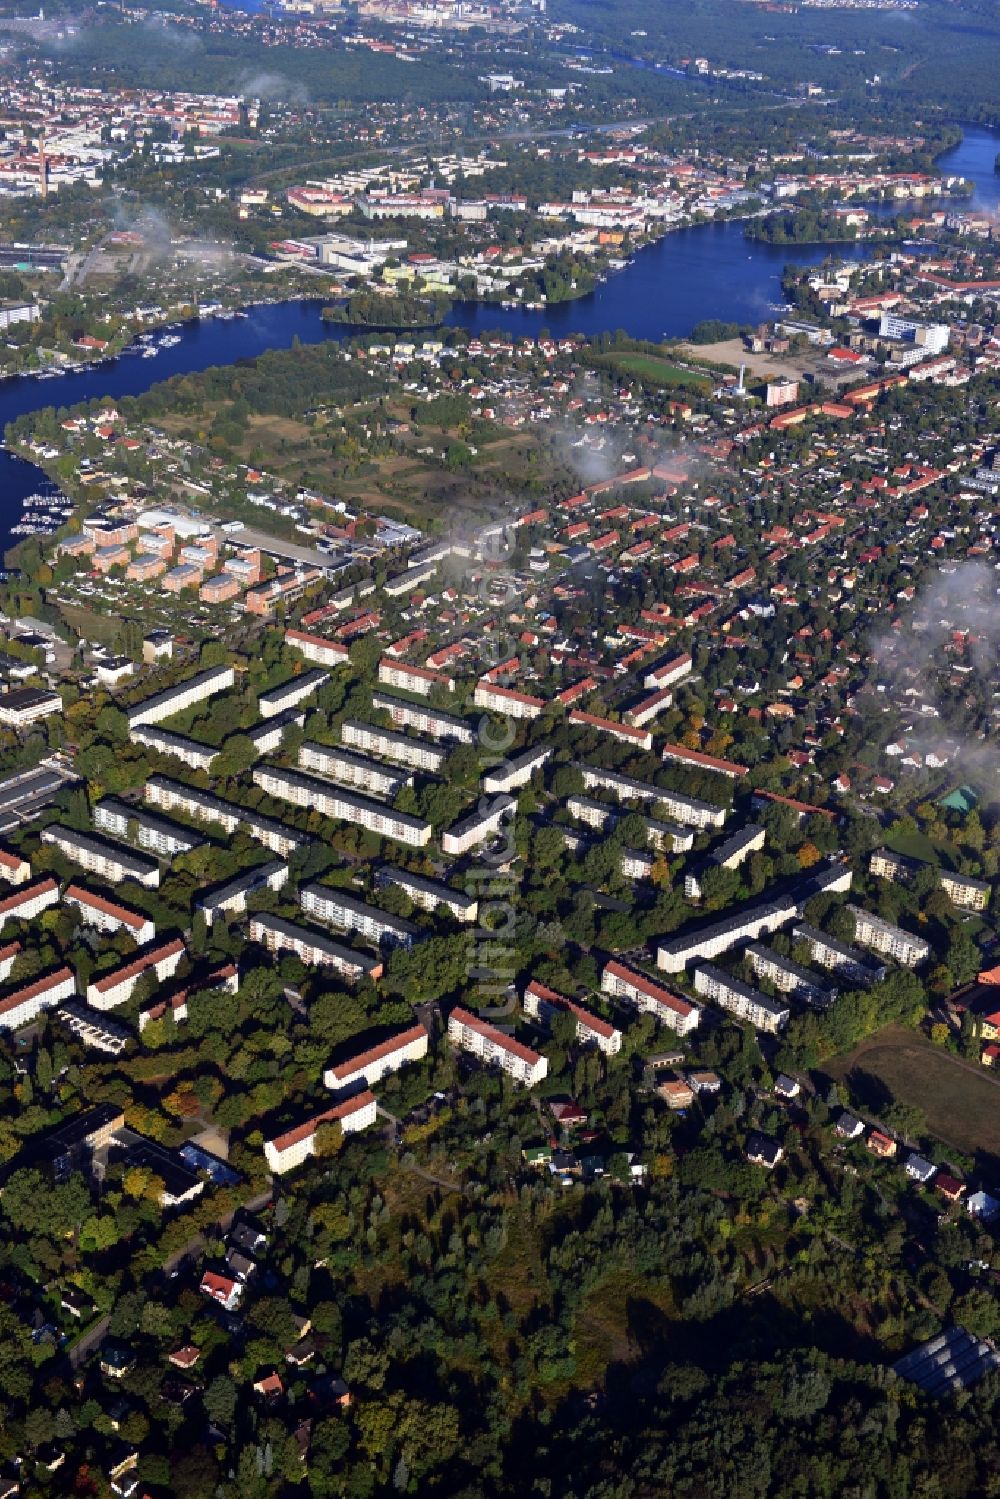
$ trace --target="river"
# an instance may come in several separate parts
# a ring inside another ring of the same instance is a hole
[[[624,331],[636,337],[653,340],[684,335],[700,320],[712,318],[741,323],[765,320],[781,300],[780,277],[785,263],[816,264],[829,255],[859,258],[867,252],[863,245],[774,246],[746,239],[740,222],[680,229],[637,253],[630,267],[611,275],[586,297],[533,311],[476,304],[455,307],[445,321],[477,333],[500,329],[515,335],[537,336],[543,328],[557,335]],[[250,309],[246,319],[195,321],[179,330],[180,342],[149,360],[129,354],[109,364],[43,381],[27,378],[0,382],[0,432],[13,418],[44,406],[64,407],[86,400],[139,395],[158,381],[290,346],[296,337],[305,344],[348,336],[345,329],[324,323],[319,316],[321,302],[301,300]],[[975,206],[994,208],[1000,203],[1000,180],[993,171],[1000,135],[978,127],[969,127],[962,143],[940,159],[939,168],[976,178]],[[20,518],[22,500],[44,481],[38,470],[0,450],[0,553],[17,540],[8,531]]]

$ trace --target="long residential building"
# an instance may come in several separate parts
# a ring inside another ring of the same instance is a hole
[[[409,948],[423,934],[414,924],[355,898],[338,889],[320,884],[311,883],[299,887],[299,902],[301,909],[308,915],[350,934],[356,934],[379,946]]]
[[[460,856],[499,833],[511,811],[516,807],[516,798],[498,794],[487,807],[481,807],[456,823],[441,835],[441,847],[444,853],[455,856]]]
[[[369,1091],[355,1094],[296,1126],[265,1140],[263,1147],[266,1161],[272,1173],[280,1175],[298,1167],[315,1154],[317,1132],[321,1125],[338,1123],[344,1135],[361,1131],[376,1123],[376,1100]]]
[[[621,1049],[622,1036],[619,1030],[578,1002],[551,989],[536,980],[531,980],[524,990],[522,1004],[526,1013],[548,1028],[556,1016],[564,1014],[572,1016],[576,1023],[576,1040],[582,1044],[595,1046],[606,1055],[616,1055]]]
[[[331,967],[349,982],[356,982],[366,978],[376,981],[382,975],[383,965],[381,960],[331,940],[323,934],[297,925],[277,916],[260,914],[251,918],[249,932],[251,940],[268,948],[272,953],[286,951],[293,953],[308,967]]]
[[[851,887],[851,871],[847,865],[832,862],[802,879],[791,881],[767,899],[754,901],[713,922],[682,933],[659,943],[657,949],[657,966],[666,972],[679,973],[695,960],[708,961],[743,943],[759,940],[761,936],[773,933],[802,915],[805,906],[815,895],[826,892],[844,892]]]
[[[31,877],[31,865],[29,860],[22,855],[16,854],[9,849],[0,847],[0,880],[15,886],[24,885]]]
[[[551,757],[553,752],[551,748],[543,746],[528,749],[508,761],[504,761],[498,766],[483,777],[483,790],[488,794],[512,792],[529,783],[533,774],[542,768]]]
[[[0,996],[0,1030],[15,1030],[28,1023],[44,1010],[55,1006],[70,998],[76,991],[76,980],[73,970],[67,966],[62,966],[30,981]]]
[[[130,880],[146,888],[158,888],[160,881],[160,868],[157,860],[97,836],[80,832],[60,824],[53,824],[41,830],[40,839],[56,847],[68,861],[115,886]]]
[[[250,897],[266,889],[276,892],[287,884],[289,871],[287,863],[280,859],[273,859],[240,874],[224,884],[199,896],[196,900],[196,909],[204,914],[208,927],[212,926],[216,917],[233,914],[240,914],[246,911]]]
[[[354,1088],[361,1082],[370,1088],[387,1075],[397,1071],[409,1063],[424,1059],[428,1050],[428,1032],[421,1023],[416,1024],[341,1062],[331,1066],[325,1071],[323,1081],[328,1088],[339,1091]]]
[[[306,720],[305,710],[294,707],[289,707],[246,730],[246,736],[252,743],[258,755],[271,754],[281,748],[286,731],[291,728],[302,728]]]
[[[56,1019],[75,1035],[82,1045],[112,1055],[121,1055],[134,1035],[130,1028],[108,1019],[90,1005],[70,997],[61,1003],[56,1013]]]
[[[768,946],[752,942],[746,949],[746,956],[756,976],[767,980],[780,992],[788,995],[793,999],[820,1010],[828,1008],[835,1000],[838,992],[836,988],[822,982],[810,969],[806,968]]]
[[[601,989],[642,1014],[650,1014],[660,1023],[682,1035],[693,1032],[699,1024],[701,1007],[694,1002],[672,993],[642,973],[612,959],[602,971]]]
[[[376,877],[379,884],[396,886],[407,895],[414,905],[431,912],[443,907],[458,921],[465,923],[476,921],[478,914],[478,900],[441,882],[410,873],[391,864],[383,864],[379,869]]]
[[[95,893],[74,882],[68,885],[62,896],[63,903],[75,907],[83,921],[106,933],[124,931],[139,945],[151,942],[155,936],[155,923],[147,916]]]
[[[86,996],[88,1003],[98,1010],[109,1010],[127,1002],[131,997],[136,986],[146,975],[152,973],[160,983],[175,973],[185,954],[184,942],[178,937],[137,953],[128,962],[92,980],[88,986]]]
[[[258,711],[262,718],[269,719],[297,706],[311,696],[330,680],[329,673],[319,668],[314,668],[293,677],[288,681],[273,689],[260,694],[258,701]]]
[[[570,711],[567,722],[576,727],[590,729],[645,751],[652,749],[652,735],[649,730],[599,716],[578,709]]]
[[[931,947],[928,942],[854,905],[847,907],[855,922],[855,942],[880,954],[886,954],[905,966],[916,967],[926,962],[931,954]]]
[[[727,815],[726,808],[646,782],[639,781],[619,773],[579,762],[577,766],[583,776],[585,787],[605,789],[623,801],[643,801],[662,806],[669,817],[683,824],[699,828],[723,827]]]
[[[390,838],[413,847],[422,847],[430,841],[433,826],[425,820],[396,811],[385,803],[359,795],[311,775],[270,765],[256,767],[253,773],[254,782],[269,794],[333,819],[363,827],[381,837]]]
[[[306,741],[299,750],[298,763],[302,769],[316,772],[343,785],[352,786],[368,794],[392,800],[404,786],[412,784],[413,774],[375,759],[352,752],[339,746],[327,746]]]
[[[155,816],[142,807],[109,796],[102,799],[93,809],[93,820],[96,827],[121,839],[129,838],[130,829],[134,829],[134,841],[140,846],[161,857],[169,859],[203,845],[204,839],[193,831],[169,820]]]
[[[443,672],[423,667],[405,665],[394,661],[388,656],[383,656],[379,664],[378,673],[378,680],[382,685],[397,688],[425,697],[429,696],[435,688],[442,687],[452,693],[455,689],[455,682],[452,677]]]
[[[448,1021],[448,1037],[452,1044],[500,1068],[518,1082],[529,1087],[534,1086],[546,1077],[548,1070],[547,1059],[487,1022],[461,1007],[456,1006],[450,1013]]]
[[[307,659],[322,667],[335,667],[350,662],[349,651],[346,645],[290,627],[285,630],[284,638],[286,644],[296,649]]]
[[[652,691],[669,687],[689,674],[692,669],[692,659],[690,655],[684,654],[658,664],[647,671],[643,681],[643,686]]]
[[[148,801],[167,810],[175,810],[202,822],[219,824],[230,835],[240,827],[251,837],[282,858],[311,842],[307,835],[252,810],[197,789],[188,787],[162,776],[154,775],[145,784],[142,792]]]
[[[516,719],[534,719],[540,716],[547,704],[544,699],[511,689],[497,686],[483,677],[476,685],[473,700],[476,706],[481,707],[500,715]]]
[[[376,689],[372,694],[372,705],[375,710],[386,712],[397,726],[411,728],[436,740],[448,741],[473,745],[476,736],[474,726],[459,716],[399,697],[392,693]]]
[[[572,794],[566,800],[566,808],[575,818],[600,831],[611,831],[629,814],[628,810],[584,796]],[[687,852],[694,846],[694,832],[677,824],[666,823],[641,813],[637,813],[644,825],[648,843],[656,849],[677,852]]]
[[[162,754],[179,760],[191,769],[208,771],[213,761],[219,752],[218,748],[153,725],[143,724],[130,729],[130,738],[135,742]]]
[[[447,759],[447,750],[392,730],[387,730],[359,720],[346,719],[341,726],[341,739],[344,744],[409,768],[432,773],[439,772]]]
[[[741,1020],[747,1021],[757,1029],[770,1034],[777,1034],[787,1024],[790,1013],[788,1008],[718,967],[707,963],[697,963],[693,971],[693,983],[697,992],[712,1000]]]
[[[21,886],[13,893],[0,900],[0,931],[8,921],[14,920],[27,922],[32,920],[48,908],[59,903],[60,895],[58,882],[53,877],[45,877],[30,885]]]
[[[804,944],[808,947],[810,959],[847,981],[857,985],[869,985],[884,978],[886,971],[884,965],[872,963],[865,954],[803,921],[792,928],[793,940]]]
[[[142,701],[127,711],[129,729],[138,725],[158,723],[218,694],[233,687],[235,682],[235,673],[232,666],[217,666],[200,672],[173,687],[169,688]]]

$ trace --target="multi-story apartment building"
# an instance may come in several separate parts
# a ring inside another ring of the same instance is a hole
[[[806,878],[790,882],[766,899],[749,903],[720,919],[659,943],[657,950],[657,966],[667,972],[678,973],[695,960],[709,961],[739,944],[752,941],[778,930],[801,915],[805,906],[815,895],[825,892],[843,892],[851,887],[851,871],[847,865],[832,862]]]
[[[581,795],[571,794],[567,799],[566,806],[571,815],[590,826],[601,831],[611,831],[629,814],[628,810]],[[676,824],[666,823],[640,813],[649,844],[656,849],[683,853],[693,848],[694,834],[690,829]]]
[[[71,883],[64,892],[62,899],[64,904],[74,907],[78,911],[80,919],[106,933],[124,931],[139,945],[151,942],[155,936],[155,923],[143,914],[85,889],[77,883]]]
[[[448,1038],[452,1044],[500,1068],[518,1082],[530,1088],[545,1079],[548,1069],[547,1059],[462,1007],[455,1007],[450,1013],[448,1021]]]
[[[250,897],[265,889],[277,892],[286,885],[288,878],[288,865],[281,858],[266,862],[242,873],[214,890],[207,891],[196,899],[196,909],[204,914],[207,925],[211,927],[216,917],[246,912]]]
[[[869,871],[873,876],[895,882],[907,883],[919,866],[915,861],[886,848],[881,848],[872,852],[869,862]]]
[[[83,833],[59,824],[52,824],[42,830],[40,838],[58,849],[67,860],[115,886],[130,879],[146,888],[158,888],[160,881],[160,868],[157,860],[94,835]]]
[[[797,1001],[819,1010],[827,1009],[835,1000],[838,992],[835,987],[822,983],[814,973],[769,946],[752,942],[746,949],[746,956],[755,975],[768,981],[781,993],[787,994]]]
[[[662,713],[671,707],[673,700],[673,693],[669,688],[663,688],[645,697],[624,713],[624,719],[630,725],[641,728],[652,722]]]
[[[609,791],[619,799],[628,802],[635,801],[646,802],[663,807],[669,817],[684,825],[703,829],[724,826],[727,814],[725,808],[607,770],[579,762],[577,766],[582,775],[586,789],[603,789]]]
[[[329,673],[319,668],[313,668],[294,677],[277,687],[260,695],[258,699],[258,712],[263,719],[270,719],[296,706],[310,697],[330,680]]]
[[[124,802],[114,797],[105,797],[93,808],[93,822],[100,830],[122,839],[129,837],[130,829],[134,831],[134,840],[138,845],[163,858],[169,859],[201,846],[205,841],[202,837],[177,823],[155,816],[139,806]]]
[[[507,818],[517,804],[515,798],[503,795],[493,797],[487,808],[478,809],[454,824],[442,835],[441,846],[444,853],[454,856],[460,856],[499,833]]]
[[[649,730],[637,727],[579,710],[572,710],[568,716],[568,721],[572,726],[593,730],[625,743],[634,748],[649,751],[652,747],[652,735]]]
[[[0,982],[6,982],[10,977],[15,961],[24,949],[20,942],[14,940],[0,945]]]
[[[297,650],[307,659],[322,667],[335,667],[349,662],[349,651],[346,645],[293,628],[286,628],[284,636],[285,643]]]
[[[685,874],[684,892],[689,899],[700,900],[702,895],[701,882],[706,870],[712,866],[729,869],[736,869],[753,853],[763,848],[766,836],[764,828],[750,824],[735,832],[715,849],[711,850],[703,863]]]
[[[94,980],[88,985],[86,996],[88,1003],[96,1010],[109,1010],[127,1002],[131,997],[136,986],[147,974],[152,973],[160,983],[174,974],[185,954],[185,945],[179,937],[139,952],[127,962]]]
[[[112,1055],[121,1055],[134,1035],[131,1029],[101,1016],[92,1006],[70,997],[60,1005],[56,1013],[56,1019],[75,1035],[82,1045]]]
[[[478,900],[443,883],[410,873],[391,864],[383,864],[376,875],[379,885],[394,885],[403,890],[416,907],[429,911],[434,911],[440,908],[447,910],[457,920],[464,923],[476,921],[478,914]]]
[[[363,937],[379,947],[410,947],[422,934],[414,924],[346,894],[342,891],[322,884],[311,883],[299,887],[299,902],[301,909],[308,915],[345,932]]]
[[[534,719],[540,716],[546,705],[544,699],[514,690],[498,686],[484,678],[476,684],[473,701],[475,705],[501,715],[516,719]]]
[[[790,1013],[788,1008],[718,967],[707,963],[697,963],[692,971],[695,991],[712,1000],[741,1020],[747,1021],[757,1029],[770,1034],[777,1034],[787,1024]]]
[[[683,654],[652,667],[646,674],[643,681],[644,687],[651,691],[669,687],[689,674],[692,669],[692,657],[688,654]]]
[[[437,740],[471,744],[475,743],[475,729],[464,718],[400,698],[393,693],[377,690],[372,693],[372,705],[375,710],[386,712],[397,726],[409,728]]]
[[[939,876],[940,887],[957,908],[980,911],[985,910],[989,902],[992,888],[989,882],[984,881],[942,870]]]
[[[252,810],[155,774],[145,784],[142,792],[148,801],[167,810],[175,810],[203,822],[219,824],[228,834],[240,827],[251,837],[283,859],[310,841],[309,836]]]
[[[428,1050],[428,1032],[422,1024],[418,1023],[393,1035],[380,1043],[328,1068],[324,1074],[324,1083],[328,1088],[338,1091],[357,1088],[360,1083],[371,1089],[382,1077],[399,1070],[409,1063],[424,1059]]]
[[[191,769],[207,771],[219,752],[217,748],[194,739],[151,725],[143,724],[130,729],[130,736],[133,741],[157,752],[179,760]]]
[[[601,989],[642,1014],[651,1014],[659,1022],[683,1036],[697,1029],[702,1008],[697,1004],[670,992],[639,971],[627,966],[613,959],[604,968],[601,980]]]
[[[884,978],[886,971],[885,966],[872,963],[865,954],[803,921],[792,928],[793,940],[808,945],[810,960],[833,972],[846,981],[856,985],[869,985]]]
[[[70,998],[76,991],[76,980],[72,969],[65,965],[38,977],[6,994],[0,996],[0,1030],[16,1030],[35,1018],[42,1010],[51,1008]]]
[[[196,977],[184,987],[173,991],[164,997],[158,997],[139,1012],[139,1029],[141,1033],[150,1022],[164,1019],[169,1012],[175,1024],[181,1024],[188,1019],[188,1002],[193,994],[222,991],[235,994],[239,987],[239,971],[236,964],[231,963],[223,965],[206,975]]]
[[[443,672],[424,667],[406,665],[393,661],[391,657],[384,656],[379,664],[378,679],[380,684],[427,698],[435,689],[440,687],[450,692],[455,692],[455,679]]]
[[[235,682],[235,672],[232,666],[217,666],[198,673],[173,687],[149,697],[128,710],[127,715],[130,730],[138,725],[158,723],[175,715],[232,687]]]
[[[21,886],[12,894],[0,900],[0,931],[8,921],[31,921],[46,909],[59,903],[60,896],[58,883],[52,876],[41,879],[30,885]]]
[[[29,859],[6,848],[0,848],[0,880],[15,886],[24,885],[31,877],[31,865]]]
[[[423,847],[429,842],[432,834],[431,824],[425,820],[396,811],[385,803],[350,792],[334,784],[300,772],[267,765],[257,767],[253,774],[254,782],[269,794],[299,806],[306,807],[330,818],[363,827],[381,837],[393,839],[413,847]]]
[[[304,742],[299,750],[298,765],[305,770],[316,772],[343,785],[352,786],[372,796],[383,797],[390,802],[403,787],[413,783],[413,774],[372,758],[354,753],[341,747]]]
[[[353,1095],[310,1119],[265,1141],[264,1152],[269,1169],[276,1175],[283,1174],[299,1166],[315,1154],[317,1133],[322,1124],[338,1124],[344,1134],[360,1132],[376,1122],[376,1100],[370,1092],[364,1091]]]
[[[509,761],[505,761],[483,777],[483,790],[488,794],[509,793],[529,783],[533,774],[542,768],[551,757],[553,752],[551,748],[542,746],[529,749]]]
[[[548,1028],[556,1016],[563,1014],[571,1015],[576,1023],[576,1038],[582,1045],[593,1045],[606,1055],[615,1055],[621,1048],[622,1035],[619,1030],[578,1002],[551,989],[536,980],[531,980],[524,990],[522,1004],[526,1014]]]
[[[341,739],[344,744],[409,768],[432,773],[439,773],[447,758],[447,750],[403,734],[388,730],[357,720],[346,719],[341,726]]]
[[[916,967],[927,961],[931,953],[930,943],[853,905],[847,907],[855,922],[855,939],[861,946],[892,957],[906,967]]]
[[[246,731],[246,736],[251,740],[258,755],[273,753],[281,747],[286,731],[291,728],[303,728],[306,718],[304,710],[289,707]]]
[[[331,967],[349,982],[357,982],[365,978],[375,981],[382,976],[383,966],[381,959],[359,952],[331,940],[322,934],[272,915],[259,914],[251,918],[249,932],[251,940],[267,947],[270,952],[293,952],[308,967]]]

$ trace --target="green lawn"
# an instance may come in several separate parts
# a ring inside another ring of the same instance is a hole
[[[654,355],[638,352],[602,355],[597,362],[600,366],[625,375],[634,375],[647,383],[665,388],[686,387],[699,392],[707,392],[712,388],[709,379]]]
[[[825,1064],[825,1070],[838,1080],[857,1079],[861,1097],[865,1090],[860,1074],[876,1078],[891,1094],[894,1100],[921,1108],[931,1132],[948,1145],[970,1154],[983,1150],[1000,1158],[1000,1082],[984,1071],[966,1065],[916,1032],[902,1027],[887,1027],[847,1054]]]
[[[922,862],[938,865],[943,862],[949,868],[954,866],[956,851],[950,843],[933,841],[921,832],[895,834],[890,833],[886,836],[885,843],[888,848],[899,854]]]

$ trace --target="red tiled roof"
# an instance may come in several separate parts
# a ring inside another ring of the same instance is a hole
[[[91,906],[113,916],[127,926],[138,929],[151,919],[124,906],[117,904],[73,882],[65,891],[64,899],[72,899],[82,904]]]
[[[338,1079],[353,1074],[360,1069],[397,1051],[427,1035],[425,1027],[418,1023],[413,1026],[390,1037],[385,1041],[351,1057],[331,1069],[333,1076]]]
[[[539,1054],[463,1008],[456,1005],[449,1014],[449,1020],[454,1017],[462,1024],[484,1036],[530,1065],[536,1064],[540,1059]]]
[[[74,971],[66,965],[47,974],[21,987],[0,999],[0,1013],[6,1013],[57,986],[68,978],[75,980]]]
[[[365,1090],[340,1103],[318,1114],[309,1120],[275,1137],[269,1142],[279,1153],[315,1133],[319,1125],[348,1117],[375,1100],[371,1091]]]

